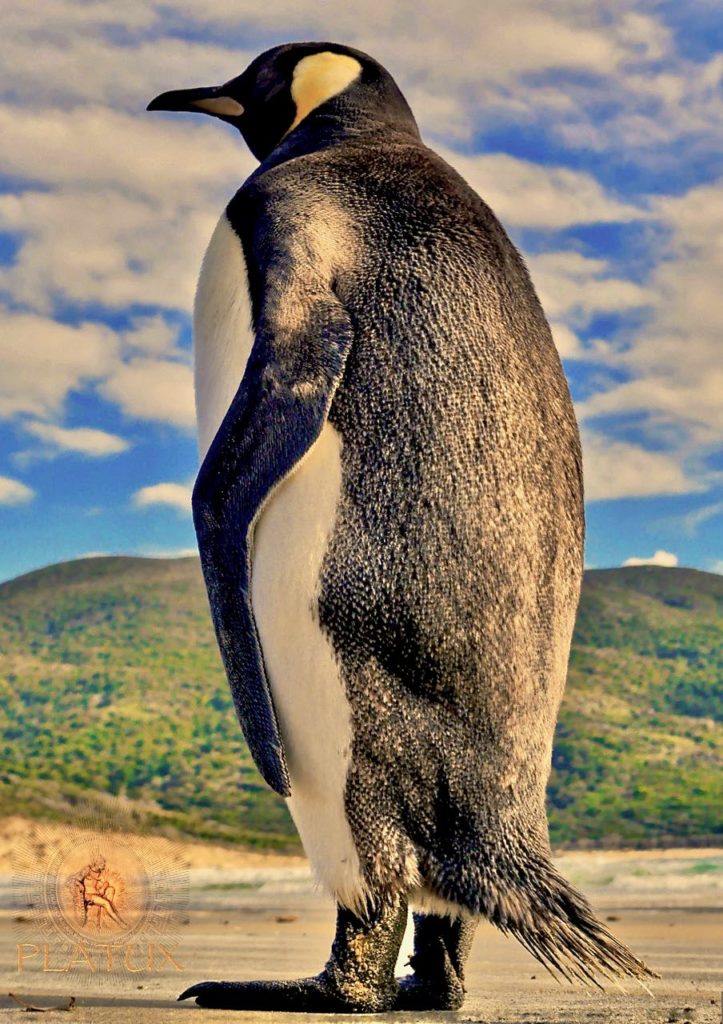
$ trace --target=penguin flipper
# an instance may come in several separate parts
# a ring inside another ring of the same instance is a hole
[[[261,311],[254,342],[241,384],[205,457],[193,491],[193,516],[216,635],[238,717],[257,768],[267,783],[282,796],[290,795],[289,773],[250,599],[251,549],[254,526],[269,495],[297,465],[321,433],[344,368],[353,335],[351,321],[329,284],[318,283],[313,303],[305,302],[304,316],[290,326],[288,316],[282,321],[276,310],[293,308],[298,301],[290,287],[286,295],[277,296],[270,311]]]

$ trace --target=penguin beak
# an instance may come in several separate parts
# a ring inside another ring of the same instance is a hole
[[[224,91],[224,86],[170,91],[163,93],[153,99],[145,109],[149,110],[201,112],[228,119],[238,118],[243,114],[244,108],[238,101]]]

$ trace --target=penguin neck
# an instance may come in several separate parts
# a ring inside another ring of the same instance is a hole
[[[404,117],[396,116],[392,117],[374,110],[355,109],[351,117],[349,110],[330,108],[312,112],[299,126],[291,131],[263,160],[258,170],[267,170],[288,160],[352,141],[371,141],[375,139],[386,143],[390,138],[420,142],[421,137],[411,111]]]

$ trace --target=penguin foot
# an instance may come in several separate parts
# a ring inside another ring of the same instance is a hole
[[[465,989],[460,979],[455,976],[444,979],[442,984],[432,984],[426,979],[411,975],[400,980],[400,987],[398,995],[393,1007],[394,1011],[414,1011],[419,1012],[435,1010],[442,1011],[460,1009],[463,1005],[465,997]]]
[[[430,914],[414,913],[415,928],[414,953],[409,961],[415,972],[411,976],[401,979],[398,996],[394,1006],[395,1010],[425,1011],[432,1010],[456,1010],[461,1008],[465,1000],[464,966],[470,951],[473,937],[479,922],[468,919],[458,919]]]
[[[407,904],[404,898],[397,896],[382,902],[363,919],[341,906],[337,907],[337,927],[330,958],[322,972],[314,977],[294,981],[204,982],[192,986],[180,994],[179,1000],[194,998],[200,1007],[239,1010],[333,1013],[378,1013],[393,1009],[400,990],[394,975],[394,967],[406,924]]]
[[[333,1013],[365,1013],[381,1012],[392,1009],[394,1005],[394,993],[387,991],[377,992],[356,984],[353,993],[340,990],[334,979],[325,971],[318,976],[294,981],[202,982],[189,987],[179,996],[178,1000],[194,998],[198,1006],[206,1008],[240,1010]]]

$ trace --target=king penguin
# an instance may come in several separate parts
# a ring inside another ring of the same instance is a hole
[[[624,974],[642,980],[650,970],[611,935],[552,863],[545,806],[554,727],[562,694],[582,574],[584,525],[580,443],[568,388],[545,318],[522,259],[489,208],[454,170],[422,142],[412,111],[389,73],[365,52],[332,43],[295,43],[271,48],[223,86],[164,92],[147,109],[202,112],[237,128],[260,163],[222,213],[203,261],[194,310],[195,385],[201,464],[193,495],[194,520],[215,630],[239,720],[260,773],[287,803],[317,877],[337,903],[337,925],[330,958],[319,975],[295,981],[201,982],[181,993],[205,1007],[320,1012],[454,1009],[463,1005],[465,960],[480,916],[513,935],[556,976],[588,982]],[[399,981],[393,973],[410,906],[414,911],[413,973]]]

